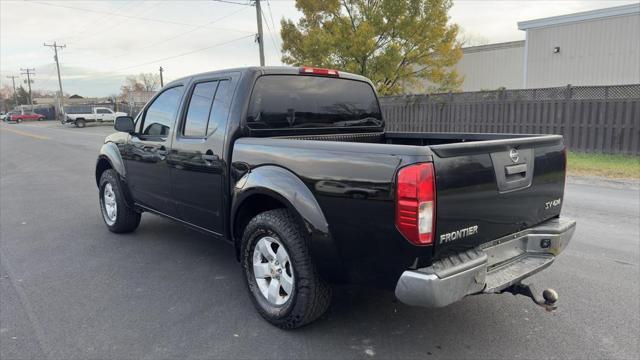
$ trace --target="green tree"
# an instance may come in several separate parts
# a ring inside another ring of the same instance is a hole
[[[458,89],[462,80],[453,68],[462,55],[461,44],[456,40],[459,29],[457,25],[448,23],[448,11],[452,5],[451,0],[296,0],[296,8],[304,14],[297,24],[290,20],[282,19],[281,36],[283,40],[283,62],[295,66],[301,65],[335,68],[363,75],[371,79],[381,95],[401,93],[405,87],[416,90],[447,91]],[[422,89],[423,79],[433,85],[428,89]]]
[[[19,105],[25,105],[29,104],[29,94],[27,90],[21,85],[16,90],[18,102]]]

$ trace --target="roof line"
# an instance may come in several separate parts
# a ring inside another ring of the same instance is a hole
[[[599,19],[636,14],[640,14],[640,4],[631,4],[620,6],[607,8],[575,13],[551,17],[518,22],[517,24],[519,30],[525,30],[572,23],[583,21]]]
[[[464,47],[462,49],[464,53],[471,53],[480,51],[500,49],[508,48],[512,48],[523,47],[525,43],[525,40],[520,40],[518,41],[512,41],[508,42],[496,43],[481,45],[474,46]]]

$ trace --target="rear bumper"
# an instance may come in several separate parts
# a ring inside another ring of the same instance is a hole
[[[576,221],[564,218],[556,218],[529,229],[484,244],[474,249],[445,258],[426,268],[404,271],[397,283],[394,295],[405,304],[429,307],[442,307],[460,300],[467,295],[482,293],[497,293],[550,266],[558,255],[566,248],[575,230]]]

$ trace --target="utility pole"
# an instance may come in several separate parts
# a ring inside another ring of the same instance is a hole
[[[26,81],[28,85],[29,101],[29,105],[31,106],[31,110],[33,110],[32,94],[31,85],[32,81],[30,78],[31,75],[34,75],[35,71],[35,69],[34,68],[30,68],[24,69],[21,68],[21,75],[27,75],[27,79]]]
[[[265,64],[263,38],[262,17],[260,0],[255,0],[256,12],[257,18],[257,22],[258,34],[256,39],[259,45],[260,61],[260,66],[265,66]]]
[[[160,77],[161,87],[161,89],[164,85],[163,84],[163,69],[161,65],[159,68]]]
[[[18,106],[18,102],[16,89],[15,84],[15,78],[19,77],[17,76],[13,75],[11,76],[7,76],[7,78],[11,78],[12,79],[13,91],[14,100],[15,106],[16,107]]]
[[[59,103],[58,114],[56,115],[60,115],[63,111],[63,91],[62,87],[60,71],[58,53],[58,48],[62,49],[67,47],[65,43],[65,45],[61,45],[59,46],[54,40],[54,44],[48,44],[44,43],[43,45],[46,47],[52,47],[54,50],[54,59],[56,63],[57,71],[59,86],[59,95],[58,99]]]

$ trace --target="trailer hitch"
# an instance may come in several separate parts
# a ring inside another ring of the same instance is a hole
[[[511,286],[505,289],[501,293],[507,292],[515,295],[522,295],[528,297],[533,300],[533,302],[540,306],[542,306],[546,311],[550,312],[557,309],[558,293],[554,290],[550,288],[546,289],[541,292],[536,288],[534,284],[527,284],[519,283]]]

